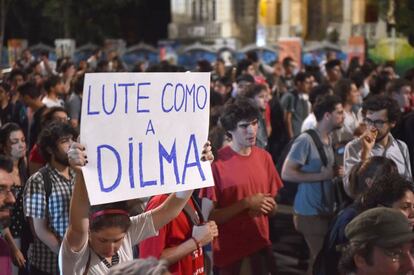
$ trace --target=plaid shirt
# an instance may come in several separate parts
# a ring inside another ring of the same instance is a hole
[[[58,239],[62,240],[69,223],[69,211],[74,181],[74,172],[70,170],[71,179],[69,180],[64,177],[54,168],[47,164],[48,172],[52,187],[48,205],[46,201],[46,195],[43,178],[40,172],[34,173],[28,180],[24,192],[24,212],[26,217],[42,219],[47,219],[49,228]],[[37,238],[34,238],[34,242],[29,247],[28,257],[30,264],[43,271],[52,274],[57,274],[58,270],[58,256],[51,251],[44,243]]]

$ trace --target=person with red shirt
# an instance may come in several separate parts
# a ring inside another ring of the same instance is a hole
[[[213,261],[219,275],[228,274],[275,274],[275,266],[269,238],[269,224],[268,217],[276,212],[277,206],[274,198],[281,187],[282,183],[269,153],[255,145],[258,126],[259,111],[251,100],[244,98],[240,98],[226,105],[220,120],[222,125],[231,139],[231,145],[219,150],[217,159],[212,165],[215,186],[203,189],[199,195],[203,200],[203,211],[210,207],[209,219],[216,221],[220,234],[213,244]]]
[[[214,220],[203,224],[203,219],[197,203],[192,197],[178,216],[169,223],[160,229],[158,235],[147,239],[143,241],[139,244],[139,254],[140,258],[147,258],[152,256],[157,258],[166,260],[169,265],[169,271],[173,274],[186,275],[207,274],[204,269],[204,256],[202,247],[210,243],[218,234],[218,230]],[[154,209],[160,205],[168,198],[167,194],[153,196],[147,204],[146,211]]]

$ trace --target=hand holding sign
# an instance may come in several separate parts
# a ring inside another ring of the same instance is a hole
[[[88,165],[82,169],[85,179],[91,205],[105,203],[205,187],[213,185],[210,163],[201,162],[200,140],[207,140],[209,116],[209,83],[210,75],[206,73],[98,73],[100,74],[86,74],[84,88],[84,98],[82,107],[81,140],[88,149]],[[211,147],[205,156],[206,160],[212,160]]]

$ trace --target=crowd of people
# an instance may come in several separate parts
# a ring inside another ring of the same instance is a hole
[[[0,274],[221,274],[280,274],[270,238],[269,219],[275,216],[279,204],[292,204],[294,228],[305,238],[310,257],[307,274],[411,274],[414,270],[414,185],[412,175],[414,159],[414,68],[398,76],[392,62],[379,65],[368,59],[362,64],[356,58],[346,65],[329,52],[321,64],[301,67],[291,56],[273,64],[263,64],[254,51],[247,52],[245,58],[230,67],[220,58],[212,64],[205,60],[198,60],[196,71],[211,74],[209,140],[202,149],[202,160],[211,162],[215,186],[199,190],[152,196],[146,202],[135,200],[90,206],[81,168],[87,164],[87,152],[82,144],[75,142],[79,134],[84,74],[94,72],[122,72],[126,69],[114,51],[104,57],[99,49],[88,59],[75,65],[68,57],[52,63],[45,52],[36,58],[26,49],[10,72],[0,75]],[[151,66],[141,63],[134,67],[133,72],[181,72],[185,69],[164,61]]]

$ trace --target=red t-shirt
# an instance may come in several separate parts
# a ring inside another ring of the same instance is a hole
[[[159,235],[146,239],[139,244],[140,258],[146,258],[151,256],[159,258],[164,249],[177,246],[191,238],[192,234],[192,225],[185,213],[182,210],[179,215],[169,223],[159,230]],[[169,267],[169,271],[173,274],[189,275],[204,274],[204,261],[202,248],[194,251]],[[151,198],[146,207],[146,211],[156,208],[160,205],[167,199],[168,195],[158,195]],[[190,204],[195,211],[193,202],[190,198]]]
[[[30,162],[38,163],[40,164],[44,164],[45,166],[46,162],[45,159],[43,157],[40,152],[40,148],[38,144],[35,144],[30,152],[29,159]]]
[[[216,203],[216,208],[225,208],[246,197],[259,193],[269,193],[276,196],[278,190],[283,186],[270,155],[264,150],[253,145],[250,156],[242,156],[233,151],[230,146],[228,146],[219,150],[217,160],[213,163],[212,168],[215,184],[215,186],[203,189],[200,194],[200,197],[206,197]],[[271,244],[269,237],[269,226],[268,217],[263,215],[256,217],[250,217],[246,210],[223,224],[218,225],[219,235],[213,244],[214,264],[219,267],[225,267],[232,264],[245,257],[250,255]]]

